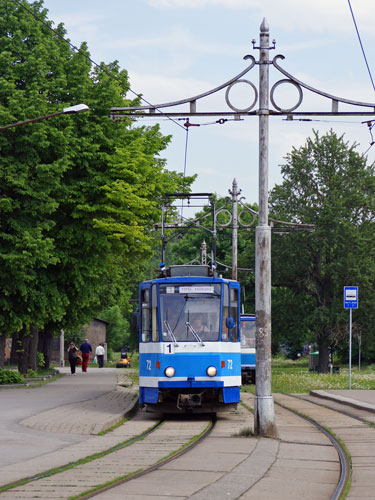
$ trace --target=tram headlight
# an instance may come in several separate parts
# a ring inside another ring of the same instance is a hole
[[[217,372],[217,371],[216,367],[212,366],[209,366],[206,371],[206,372],[208,376],[212,377],[216,376]]]
[[[170,378],[174,376],[175,374],[175,369],[172,367],[171,366],[167,367],[164,371],[164,374],[168,377]]]

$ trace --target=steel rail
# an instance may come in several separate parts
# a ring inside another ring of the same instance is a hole
[[[84,463],[90,462],[102,457],[118,451],[123,448],[131,445],[135,442],[139,441],[159,428],[164,421],[164,419],[160,419],[151,427],[142,433],[133,437],[106,450],[100,451],[82,459],[59,466],[55,468],[46,470],[29,477],[23,478],[14,482],[6,484],[0,487],[0,494],[4,492],[29,483],[32,482],[59,474],[68,469],[72,469],[81,465],[84,460]]]
[[[305,415],[296,410],[290,408],[285,405],[278,402],[274,402],[279,406],[295,414],[301,418],[309,422],[320,430],[323,434],[327,436],[335,448],[338,454],[340,462],[340,477],[334,493],[330,500],[339,500],[342,496],[344,492],[348,482],[351,476],[351,466],[350,461],[345,449],[335,435],[312,418]],[[289,397],[294,397],[298,399],[298,397],[288,394]]]
[[[327,399],[325,404],[316,400],[323,399],[322,397],[313,395],[306,395],[308,396],[301,395],[297,396],[293,395],[288,396],[294,397],[298,399],[302,399],[308,402],[313,404],[336,412],[365,424],[371,427],[375,427],[375,423],[370,422],[364,418],[360,417],[361,416],[354,415],[348,411],[343,411],[345,410],[335,408],[334,406],[331,406],[327,403],[330,402],[334,405],[342,406],[346,404],[338,401],[334,401]],[[373,413],[372,411],[364,408],[360,408],[353,406],[350,407],[358,411],[369,412]]]

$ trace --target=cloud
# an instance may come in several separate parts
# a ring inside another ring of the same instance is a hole
[[[191,52],[197,52],[201,54],[214,54],[230,55],[237,51],[243,50],[242,48],[235,44],[215,42],[211,42],[206,40],[202,40],[193,35],[190,30],[181,24],[172,26],[167,32],[160,36],[132,38],[122,38],[112,41],[108,41],[103,44],[104,47],[110,49],[114,48],[118,49],[147,48],[157,49],[162,47],[166,52],[184,50]]]
[[[178,9],[192,10],[197,9],[222,9],[248,11],[259,11],[259,18],[265,17],[272,22],[272,28],[281,28],[287,32],[306,31],[313,33],[327,32],[330,36],[333,33],[346,33],[350,34],[354,32],[354,26],[348,3],[341,0],[316,0],[307,3],[300,0],[247,0],[147,0],[148,5],[154,8],[167,10]],[[373,0],[361,0],[361,2],[356,2],[352,7],[359,31],[374,37],[373,18],[369,13],[373,12]]]

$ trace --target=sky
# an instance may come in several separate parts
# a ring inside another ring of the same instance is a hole
[[[244,70],[249,63],[243,57],[251,53],[258,61],[259,51],[253,49],[252,39],[259,45],[260,26],[266,17],[270,31],[270,40],[276,39],[276,48],[270,52],[270,57],[281,54],[286,58],[278,63],[289,73],[310,86],[330,94],[352,100],[375,103],[375,91],[369,72],[375,80],[375,8],[372,0],[304,0],[175,0],[43,0],[49,19],[64,24],[70,41],[77,46],[86,41],[92,58],[96,63],[118,60],[121,68],[128,71],[131,88],[154,105],[188,98],[208,91],[226,82]],[[228,121],[223,124],[214,123],[221,117],[191,117],[189,122],[201,125],[190,129],[187,137],[183,114],[177,124],[165,117],[141,119],[141,123],[147,125],[159,124],[164,135],[172,135],[170,146],[160,155],[167,160],[167,169],[199,175],[192,187],[192,192],[213,192],[226,197],[235,177],[246,203],[258,202],[258,116],[248,116],[240,121]],[[321,135],[332,129],[351,144],[355,142],[359,153],[367,153],[369,163],[375,162],[375,145],[370,148],[371,136],[366,121],[370,117],[317,117],[312,122],[288,121],[280,117],[270,117],[269,154],[269,189],[282,182],[281,165],[285,163],[285,157],[292,149],[303,146],[316,129]],[[236,107],[245,108],[255,99],[250,85],[240,84],[231,91],[230,100]],[[330,111],[331,101],[304,91],[300,110],[317,111]],[[229,111],[223,91],[198,104],[200,110]],[[296,91],[290,86],[281,85],[275,93],[275,99],[282,108],[292,106],[296,101]],[[270,65],[270,85],[285,77]],[[258,65],[245,76],[258,88]],[[368,64],[367,68],[349,5],[352,9]]]

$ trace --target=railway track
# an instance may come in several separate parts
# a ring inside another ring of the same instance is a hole
[[[338,500],[343,497],[347,487],[351,479],[351,462],[349,454],[343,445],[333,432],[330,431],[313,419],[301,413],[301,412],[291,408],[280,402],[276,403],[281,407],[296,414],[301,418],[309,422],[313,425],[330,440],[338,455],[340,463],[340,474],[337,486],[330,500]]]
[[[283,396],[277,395],[276,401],[286,405],[317,422],[326,429],[345,447],[346,463],[341,463],[341,480],[344,484],[343,476],[347,475],[347,485],[342,488],[346,500],[358,500],[364,498],[375,498],[375,479],[374,475],[375,457],[374,445],[375,441],[375,413],[365,408],[353,407],[339,402],[308,395]],[[332,498],[341,498],[340,494],[337,492]]]
[[[187,442],[181,448],[171,452],[166,456],[158,460],[157,463],[154,463],[143,469],[129,474],[125,477],[121,477],[113,481],[109,484],[104,484],[84,494],[75,496],[75,500],[84,500],[95,497],[104,493],[111,489],[122,485],[131,480],[139,478],[152,472],[192,450],[194,447],[207,437],[215,426],[216,418],[211,416],[207,421],[206,426],[199,434],[193,437]],[[152,433],[150,432],[139,438],[134,439],[135,442],[148,437]],[[163,421],[158,422],[157,427],[163,423],[167,426],[169,425],[164,419]],[[183,422],[183,427],[189,427],[190,421]]]
[[[27,477],[0,490],[1,500],[24,498],[69,498],[80,499],[89,498],[132,479],[143,475],[188,451],[208,435],[214,426],[216,420],[212,418],[191,419],[187,421],[179,419],[161,419],[150,421],[150,416],[139,413],[136,417],[116,430],[119,433],[130,434],[126,427],[141,428],[147,427],[141,432],[105,451],[74,463],[38,474],[31,477]],[[58,497],[55,492],[60,492]]]
[[[280,440],[251,438],[252,416],[249,410],[253,403],[253,394],[243,394],[245,406],[240,406],[237,412],[219,415],[216,423],[205,418],[156,420],[140,412],[128,425],[143,430],[102,455],[84,463],[71,464],[72,468],[29,478],[25,484],[18,484],[0,494],[1,500],[24,498],[55,498],[76,500],[90,498],[101,500],[154,496],[158,498],[179,497],[194,500],[204,500],[208,498],[252,500],[294,498],[297,492],[303,497],[316,500],[338,500],[346,494],[348,499],[364,498],[358,490],[363,470],[363,458],[369,449],[369,443],[375,441],[375,431],[368,423],[369,415],[352,414],[352,409],[348,410],[306,397],[274,394]],[[130,435],[125,424],[114,432]],[[353,445],[357,449],[352,453]]]

